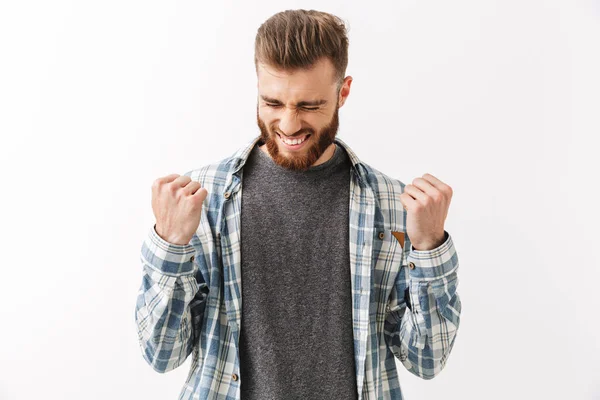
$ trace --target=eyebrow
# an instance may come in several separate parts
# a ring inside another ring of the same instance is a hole
[[[327,100],[323,99],[319,99],[321,100],[307,101],[301,101],[297,103],[296,102],[296,107],[311,106],[318,106],[323,105],[327,103]],[[269,96],[260,95],[261,98],[265,101],[271,103],[279,104],[283,104],[281,101],[273,98],[267,97]]]

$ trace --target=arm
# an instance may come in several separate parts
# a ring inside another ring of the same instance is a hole
[[[205,262],[203,254],[195,254],[197,250],[191,245],[178,245],[167,242],[158,235],[154,226],[142,244],[141,255],[143,270],[143,279],[138,293],[135,314],[139,342],[144,359],[158,372],[164,373],[174,369],[183,363],[192,351],[197,341],[208,293],[208,287],[198,269],[197,263]]]
[[[411,246],[406,262],[400,269],[388,303],[389,311],[385,323],[385,337],[387,345],[409,372],[424,379],[431,379],[439,374],[444,367],[454,344],[460,321],[461,303],[457,290],[458,279],[457,275],[458,257],[450,235],[445,231],[446,239],[443,244],[432,250],[417,251]]]

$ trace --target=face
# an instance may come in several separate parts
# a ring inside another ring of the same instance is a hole
[[[338,91],[338,85],[334,78],[334,67],[328,59],[324,59],[309,70],[281,71],[264,64],[259,64],[257,69],[258,77],[257,123],[261,133],[261,137],[272,159],[279,165],[291,170],[302,171],[326,161],[332,155],[335,148],[334,141],[339,125],[338,112],[348,95],[352,78],[347,76]]]

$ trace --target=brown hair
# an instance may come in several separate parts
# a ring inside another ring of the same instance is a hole
[[[335,69],[335,79],[339,86],[343,82],[348,61],[348,48],[349,44],[345,22],[336,16],[322,11],[302,10],[288,10],[280,12],[270,17],[259,27],[255,41],[255,66],[257,70],[259,62],[284,70],[309,69],[323,57],[329,58]]]

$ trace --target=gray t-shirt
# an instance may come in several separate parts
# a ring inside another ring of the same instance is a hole
[[[324,163],[303,172],[288,170],[278,165],[258,147],[259,141],[245,164],[242,177],[241,234],[242,310],[240,345],[240,364],[241,396],[243,400],[292,399],[357,399],[352,316],[351,277],[349,254],[349,205],[350,161],[344,149],[337,144],[334,156]]]

